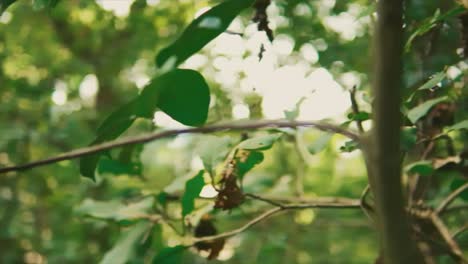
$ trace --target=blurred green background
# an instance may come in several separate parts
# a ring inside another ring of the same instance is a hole
[[[62,0],[53,9],[19,0],[0,16],[0,167],[23,163],[85,146],[93,140],[96,129],[107,115],[136,95],[155,72],[154,57],[159,50],[173,41],[196,15],[220,1],[192,0],[175,1],[159,0],[110,0],[96,1]],[[301,120],[328,118],[337,122],[347,122],[350,104],[347,91],[356,85],[361,93],[357,100],[363,110],[369,111],[370,34],[373,24],[374,2],[365,0],[335,1],[274,0],[268,9],[270,24],[276,37],[271,43],[251,20],[254,10],[245,10],[232,24],[228,32],[223,34],[181,66],[201,71],[209,83],[212,95],[208,123],[242,119],[283,118],[285,109],[292,112],[302,97],[306,98],[297,108]],[[97,219],[93,212],[141,201],[142,197],[155,197],[162,192],[183,193],[185,181],[203,167],[200,157],[200,144],[210,140],[209,136],[186,135],[115,150],[111,154],[131,162],[122,164],[112,160],[99,163],[97,182],[80,177],[77,161],[67,161],[22,172],[0,175],[0,263],[98,263],[114,246],[131,221]],[[378,240],[369,220],[359,209],[308,209],[281,213],[228,240],[216,263],[373,263],[378,253]],[[311,146],[324,135],[310,129],[290,130],[265,154],[265,161],[245,176],[243,188],[249,192],[280,197],[295,196],[299,190],[297,179],[302,174],[304,197],[326,196],[358,198],[367,183],[365,168],[359,152],[343,153],[339,150],[347,140],[340,136],[330,137],[318,154],[306,154],[298,146]],[[416,49],[406,57],[406,85],[411,85],[451,65],[454,77],[463,70],[456,52],[459,38],[455,21],[447,21],[431,60],[424,60],[417,47],[426,41],[415,42]],[[166,225],[153,229],[152,241],[137,245],[129,263],[148,263],[161,246],[175,246],[179,241],[173,230]],[[214,222],[219,232],[237,228],[269,206],[257,201],[249,201],[230,212],[216,212]],[[414,0],[407,4],[407,19],[416,24],[431,16],[437,8],[448,9],[454,2]],[[183,126],[161,112],[157,112],[153,121],[139,119],[125,135],[135,135],[161,128],[177,128]],[[194,249],[184,253],[184,263],[207,263]],[[228,146],[234,146],[244,136],[233,132],[215,134],[226,138]],[[195,213],[210,210],[212,201],[197,200]],[[180,218],[180,205],[170,202],[167,211],[172,218]],[[223,161],[215,163],[217,172],[223,169]],[[259,55],[262,44],[265,49],[260,62]],[[176,228],[181,229],[180,221],[174,221]]]

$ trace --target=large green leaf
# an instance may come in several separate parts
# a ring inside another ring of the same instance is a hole
[[[421,118],[425,116],[433,106],[444,101],[447,101],[449,98],[446,96],[442,97],[441,97],[429,100],[409,110],[407,116],[410,121],[414,124],[415,123]]]
[[[209,10],[197,18],[188,26],[177,40],[169,46],[160,51],[156,58],[156,62],[157,66],[161,67],[171,58],[175,58],[175,65],[178,65],[197,52],[212,40],[225,31],[234,18],[244,9],[252,5],[255,0],[227,0]]]
[[[138,202],[129,204],[124,204],[119,201],[97,201],[89,199],[84,200],[82,204],[75,211],[80,214],[85,215],[96,218],[109,220],[122,221],[126,221],[138,219],[142,215],[147,214],[152,207],[154,202],[154,198],[149,197]]]
[[[191,179],[187,181],[185,187],[185,191],[181,200],[182,206],[182,214],[184,217],[192,212],[194,208],[195,200],[199,195],[202,189],[205,184],[203,176],[204,172],[202,169],[198,174]]]
[[[158,90],[159,91],[157,103],[157,107],[177,121],[185,125],[194,126],[199,126],[204,124],[207,119],[210,100],[209,87],[202,75],[196,71],[185,69],[177,69],[163,75],[154,82],[150,83],[144,90]],[[145,91],[143,91],[139,102],[146,106],[146,96]]]
[[[0,0],[0,15],[12,4],[18,0]]]
[[[262,150],[266,150],[272,147],[272,146],[275,142],[277,140],[281,137],[282,134],[278,133],[277,134],[273,134],[264,136],[257,137],[245,140],[237,146],[241,149],[250,150],[257,150],[261,151]]]
[[[174,119],[186,125],[193,126],[203,125],[207,119],[210,100],[209,89],[208,85],[202,75],[196,71],[187,69],[175,69],[157,77],[150,82],[143,90],[139,96],[115,111],[101,124],[97,131],[97,138],[93,141],[92,145],[112,140],[116,138],[129,128],[137,117],[146,118],[152,118],[155,111],[159,108]],[[84,176],[94,180],[94,173],[99,160],[100,155],[99,153],[80,158],[80,173]]]
[[[103,264],[124,264],[131,260],[134,254],[135,250],[139,245],[144,234],[147,232],[151,225],[147,222],[140,222],[127,231],[122,234],[112,249],[106,253],[100,263]]]
[[[184,252],[187,247],[179,245],[178,246],[172,247],[167,247],[162,249],[154,258],[152,262],[154,264],[181,264],[182,258]]]

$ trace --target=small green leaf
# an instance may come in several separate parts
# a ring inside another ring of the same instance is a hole
[[[0,15],[12,4],[18,0],[0,0]]]
[[[286,119],[292,121],[293,121],[299,116],[300,112],[300,107],[302,104],[306,99],[306,97],[301,97],[297,103],[296,104],[294,108],[295,109],[289,110],[285,110],[284,113]]]
[[[429,100],[409,110],[407,116],[408,118],[413,124],[426,115],[432,107],[441,102],[446,101],[450,98],[446,96],[442,97]]]
[[[167,247],[162,249],[154,258],[152,262],[154,264],[182,264],[182,257],[187,247],[179,245],[178,246],[172,247]]]
[[[278,140],[281,136],[282,134],[278,133],[276,134],[272,134],[264,136],[257,137],[245,140],[237,146],[241,149],[250,150],[258,150],[260,151],[270,149],[277,139]]]
[[[141,173],[141,169],[139,165],[134,163],[123,163],[116,160],[105,158],[100,160],[97,166],[97,171],[101,174],[106,173],[110,173],[116,175],[120,175],[124,174],[131,175],[136,175]]]
[[[340,147],[340,151],[343,152],[351,152],[357,149],[358,147],[358,143],[356,141],[352,141],[353,140],[349,141],[346,141],[344,145]]]
[[[201,138],[201,142],[196,146],[196,152],[199,154],[204,166],[207,171],[211,173],[216,165],[224,160],[229,152],[232,140],[229,136],[223,137],[219,137],[210,135],[206,135]]]
[[[448,131],[459,130],[464,129],[468,129],[468,120],[465,120],[461,121],[447,128]]]
[[[418,90],[424,90],[431,89],[437,85],[439,83],[444,80],[446,76],[445,72],[439,72],[432,76],[428,81],[418,88]]]
[[[313,155],[318,153],[325,149],[326,147],[329,143],[333,135],[334,134],[326,133],[321,134],[318,138],[314,140],[314,142],[310,144],[307,148],[308,152]]]
[[[180,64],[192,55],[197,52],[212,40],[225,31],[232,21],[242,10],[247,8],[253,4],[254,0],[227,0],[212,8],[197,18],[188,26],[177,40],[169,46],[160,51],[156,58],[156,63],[159,68],[164,65],[169,58],[176,58],[175,66]]]
[[[434,173],[434,169],[431,161],[423,160],[424,161],[420,161],[412,163],[406,166],[405,169],[406,173],[411,174],[418,174],[422,176],[428,176]]]
[[[246,159],[243,161],[238,160],[237,167],[238,176],[241,180],[245,175],[246,173],[256,166],[256,165],[261,163],[264,159],[264,154],[261,152],[255,151],[251,151],[248,155]]]
[[[403,151],[408,151],[412,149],[416,144],[417,140],[417,128],[415,127],[403,127],[400,133],[401,133],[400,142],[400,146]]]
[[[365,121],[370,119],[370,113],[362,111],[361,112],[355,113],[351,113],[347,116],[349,120],[356,121]]]
[[[116,243],[112,249],[106,253],[100,263],[103,264],[124,264],[133,258],[136,249],[139,245],[143,236],[147,231],[150,228],[151,224],[147,222],[139,222],[121,235]]]
[[[202,189],[205,184],[203,176],[204,172],[202,169],[198,174],[191,179],[186,182],[184,195],[183,196],[181,200],[182,206],[182,214],[184,217],[192,212],[194,209],[195,199],[200,196],[199,195]]]
[[[95,218],[102,219],[120,221],[126,221],[138,219],[142,215],[147,214],[152,207],[154,202],[154,198],[149,197],[138,202],[129,204],[124,204],[119,201],[96,201],[89,199],[84,200],[83,202],[76,210],[77,213]]]

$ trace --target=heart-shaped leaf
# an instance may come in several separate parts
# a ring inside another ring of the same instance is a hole
[[[171,57],[176,59],[175,67],[181,63],[204,47],[209,42],[225,31],[235,17],[244,9],[252,5],[255,0],[227,0],[209,10],[195,19],[184,31],[180,37],[173,43],[159,52],[156,58],[156,63],[158,67],[162,67]]]

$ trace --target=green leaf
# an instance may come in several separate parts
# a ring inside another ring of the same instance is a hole
[[[424,161],[420,161],[412,163],[406,166],[405,169],[406,173],[411,174],[418,174],[422,176],[428,176],[434,173],[434,169],[431,161],[423,160]]]
[[[196,71],[187,69],[176,69],[165,74],[158,78],[147,86],[141,94],[139,102],[143,105],[148,105],[146,95],[154,92],[150,90],[158,91],[157,107],[177,121],[185,125],[192,126],[202,126],[207,120],[210,98],[209,87],[202,75]]]
[[[417,128],[415,127],[403,127],[400,133],[401,133],[400,142],[400,146],[403,151],[408,151],[412,149],[416,144],[417,140]]]
[[[333,136],[333,134],[327,133],[323,133],[323,134],[318,137],[318,138],[314,140],[314,142],[309,145],[308,145],[307,149],[309,152],[309,153],[313,155],[318,153],[325,149],[328,144]]]
[[[115,111],[101,124],[97,131],[97,137],[91,145],[97,144],[115,139],[128,129],[136,119],[137,117],[148,118],[152,119],[154,113],[158,107],[163,111],[174,119],[186,125],[193,126],[203,125],[207,118],[210,99],[209,88],[202,75],[196,71],[187,69],[177,69],[159,76],[151,81],[143,90],[139,96]],[[84,176],[94,180],[94,173],[99,160],[100,154],[98,153],[80,158],[80,173]]]
[[[204,172],[202,169],[198,174],[191,179],[186,182],[184,195],[183,196],[181,200],[182,206],[182,214],[184,217],[189,214],[194,210],[194,206],[195,200],[199,195],[202,189],[205,184],[203,176]]]
[[[264,154],[261,152],[255,151],[251,151],[248,155],[246,159],[243,161],[239,160],[237,164],[237,168],[238,176],[241,180],[245,175],[246,173],[256,166],[256,165],[261,163],[264,159]]]
[[[154,264],[181,264],[182,262],[182,257],[187,247],[179,245],[178,246],[172,247],[167,247],[162,249],[154,258],[152,262]]]
[[[409,110],[407,116],[408,118],[413,124],[426,115],[432,107],[441,102],[446,101],[450,98],[446,96],[442,97],[429,100]]]
[[[124,264],[133,258],[135,250],[139,245],[143,236],[147,231],[150,228],[151,224],[147,222],[139,222],[121,235],[116,243],[112,249],[106,253],[100,263],[103,264]]]
[[[465,12],[466,11],[464,7],[462,6],[458,6],[442,14],[441,14],[439,9],[437,9],[433,16],[425,20],[410,36],[405,45],[405,51],[408,52],[411,48],[412,43],[416,37],[423,35],[428,32],[432,29],[439,23],[443,21],[459,15]]]
[[[468,129],[468,120],[465,120],[461,121],[447,128],[448,130],[449,131],[465,129]]]
[[[239,144],[238,148],[248,150],[258,150],[260,151],[270,149],[277,139],[278,140],[281,136],[282,134],[278,133],[276,134],[272,134],[264,136],[257,137],[249,139],[246,140]]]
[[[154,198],[148,197],[138,202],[129,204],[124,204],[119,201],[105,201],[105,202],[88,199],[84,200],[83,202],[76,210],[77,213],[100,219],[112,220],[119,221],[129,221],[137,219],[143,215],[148,213],[152,207],[154,202]]]
[[[356,121],[365,121],[370,119],[370,113],[362,111],[361,112],[355,113],[351,113],[347,116],[349,120]]]
[[[253,4],[254,0],[227,0],[209,10],[197,18],[187,27],[179,38],[173,43],[159,52],[156,58],[156,63],[159,68],[164,65],[169,58],[176,58],[175,66],[181,63],[204,47],[209,42],[225,31],[232,21],[243,9],[247,8]]]
[[[466,179],[455,179],[455,181],[454,179],[450,185],[450,189],[453,191],[459,188],[468,182],[467,181]],[[465,201],[468,201],[468,189],[466,189],[458,196]]]
[[[301,97],[297,103],[296,103],[295,107],[291,111],[287,110],[284,111],[285,118],[288,120],[293,121],[299,116],[300,112],[300,107],[302,104],[306,99],[306,97]]]
[[[345,152],[351,152],[357,149],[358,147],[358,143],[356,141],[352,141],[353,140],[349,141],[346,141],[344,145],[340,147],[340,151]]]
[[[106,158],[100,160],[97,166],[97,171],[101,174],[106,173],[110,173],[116,175],[128,174],[129,175],[136,175],[141,173],[141,169],[139,165],[134,163],[123,163],[112,159]]]
[[[56,6],[60,0],[34,0],[33,4],[33,8],[36,10],[42,9],[45,8],[52,8]]]
[[[201,138],[201,142],[196,146],[196,152],[199,154],[204,166],[207,171],[211,173],[216,165],[224,160],[229,152],[232,140],[227,136],[223,137],[219,137],[210,135],[206,135]]]
[[[0,15],[12,4],[18,0],[0,0]]]
[[[418,88],[418,90],[424,90],[431,89],[437,85],[439,83],[444,80],[446,76],[445,72],[439,72],[432,76],[428,81]]]

